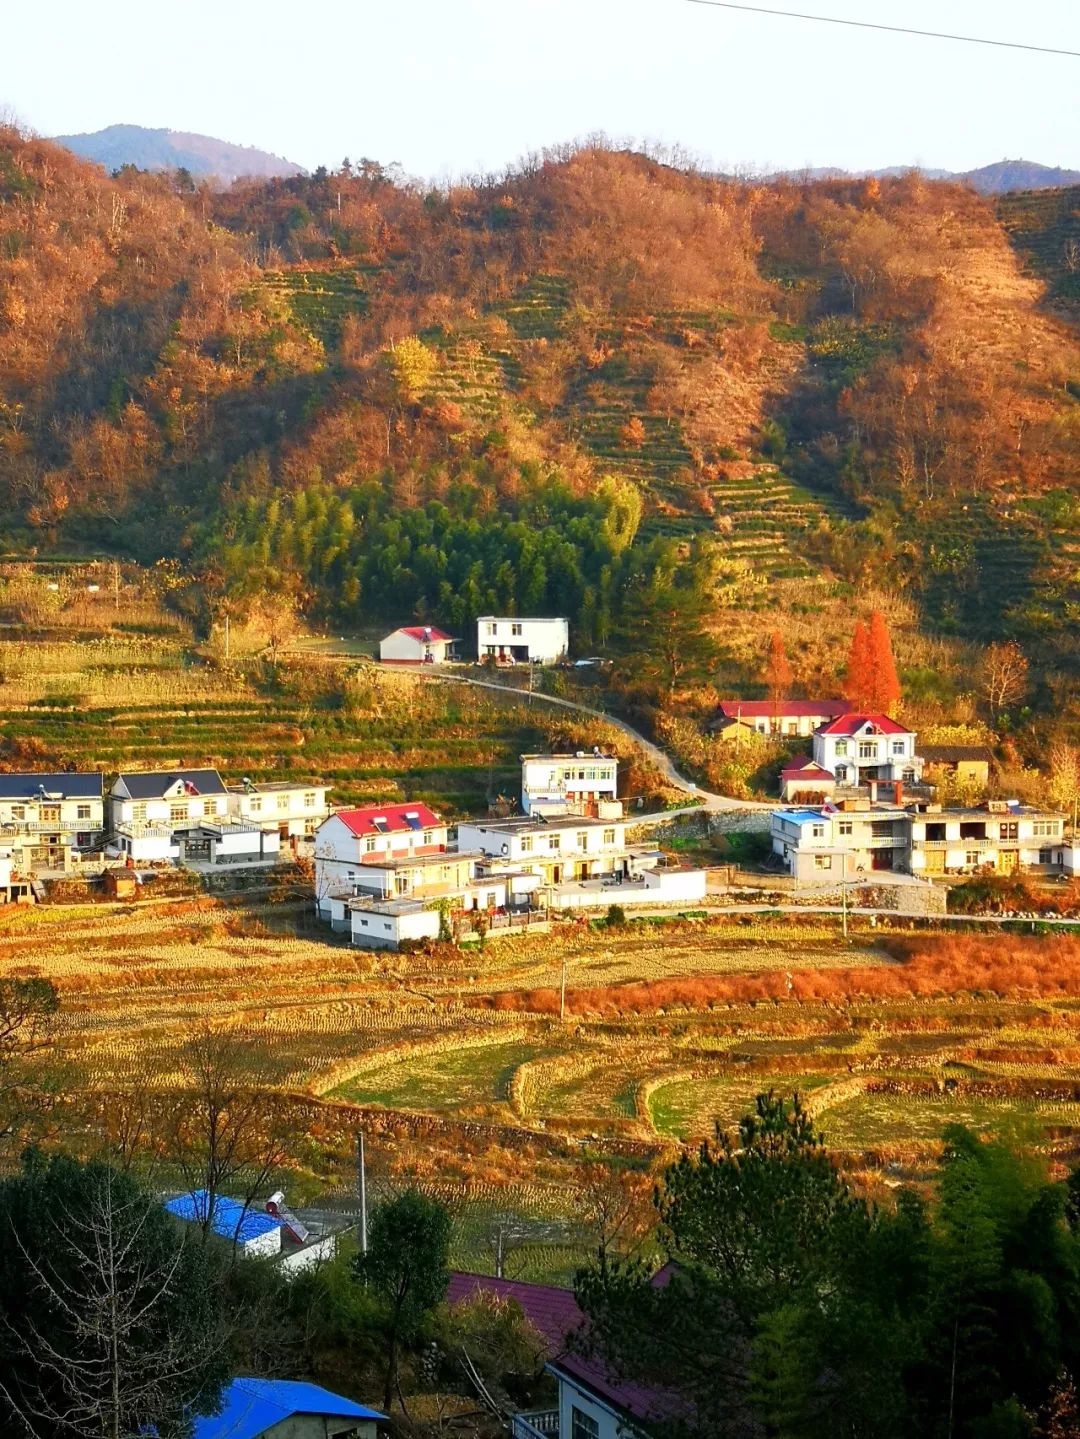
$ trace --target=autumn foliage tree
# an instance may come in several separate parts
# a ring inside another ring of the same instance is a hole
[[[860,620],[856,622],[848,658],[845,681],[846,697],[854,709],[876,713],[887,713],[899,702],[902,692],[893,656],[888,627],[880,611],[873,611],[868,627]]]

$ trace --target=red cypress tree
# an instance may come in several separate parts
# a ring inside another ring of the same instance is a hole
[[[893,656],[889,629],[881,612],[875,610],[871,615],[868,640],[870,683],[869,702],[873,711],[888,714],[900,699],[902,691]]]
[[[845,674],[845,698],[855,711],[870,707],[873,688],[869,632],[861,620],[857,620],[853,634]]]

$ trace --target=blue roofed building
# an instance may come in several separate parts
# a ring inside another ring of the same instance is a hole
[[[281,1253],[283,1221],[279,1218],[241,1203],[226,1196],[218,1195],[214,1201],[211,1227],[214,1233],[230,1242],[235,1242],[245,1255],[271,1256]],[[201,1189],[177,1197],[166,1202],[165,1210],[178,1218],[192,1223],[205,1224],[210,1210],[210,1196],[207,1190]]]
[[[220,1414],[196,1419],[192,1439],[376,1439],[378,1423],[386,1418],[383,1414],[312,1383],[242,1377],[234,1379],[225,1390]]]

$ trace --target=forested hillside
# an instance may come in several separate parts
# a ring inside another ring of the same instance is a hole
[[[53,146],[5,131],[0,142],[0,488],[9,548],[116,548],[146,560],[175,554],[244,593],[270,587],[338,624],[423,616],[461,626],[487,607],[568,611],[583,645],[615,641],[648,585],[683,591],[736,644],[740,617],[805,605],[806,585],[872,587],[909,595],[923,632],[1018,639],[1044,671],[1079,670],[1080,344],[988,201],[968,190],[919,178],[729,184],[600,147],[549,155],[445,193],[402,183],[370,161],[308,176],[185,192],[167,176],[104,175]],[[824,654],[806,654],[805,672],[828,669]]]

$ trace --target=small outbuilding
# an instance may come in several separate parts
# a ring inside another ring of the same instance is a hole
[[[313,1383],[243,1377],[232,1380],[225,1390],[219,1415],[196,1418],[192,1439],[376,1439],[378,1424],[386,1420],[383,1414]]]
[[[380,641],[380,661],[389,663],[436,664],[446,663],[454,658],[453,649],[456,642],[453,637],[432,626],[410,626],[397,629]]]

